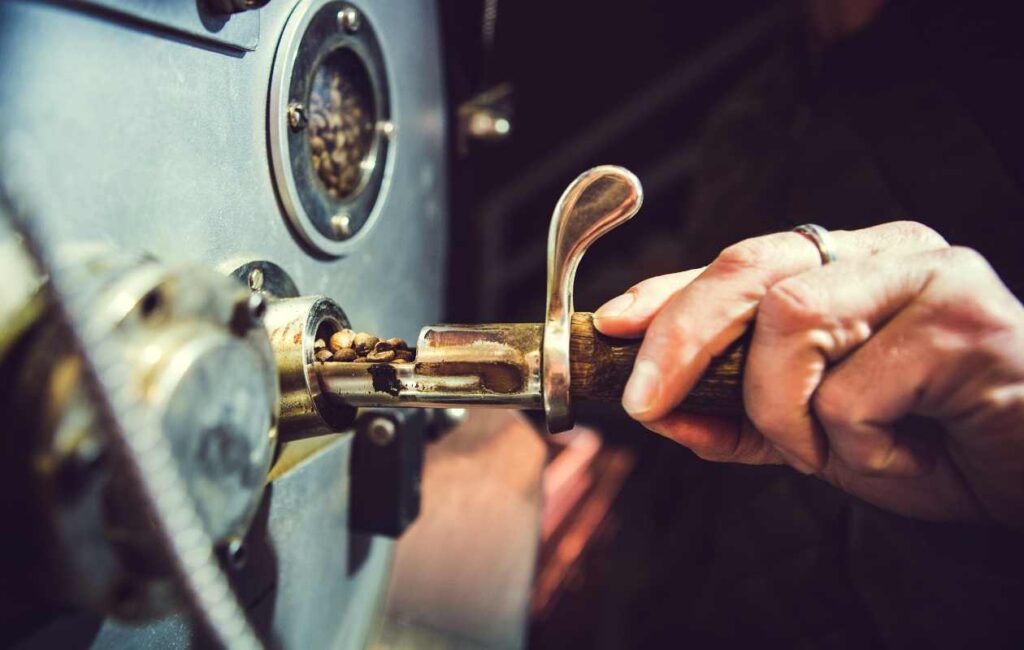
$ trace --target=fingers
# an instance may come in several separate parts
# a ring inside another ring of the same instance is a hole
[[[966,249],[949,249],[907,259],[907,264],[919,265],[928,276],[925,286],[863,346],[828,373],[814,397],[811,406],[827,432],[831,452],[853,471],[866,475],[915,476],[932,471],[936,455],[935,446],[896,431],[893,424],[912,413],[945,422],[951,446],[962,442],[957,436],[964,414],[976,418],[996,402],[988,383],[1001,374],[1001,365],[1014,354],[1002,344],[1004,332],[1020,330],[1021,308],[980,255]],[[982,458],[978,443],[993,437],[972,435],[965,440],[973,458]],[[986,431],[1006,430],[1007,422],[985,422],[979,429]]]
[[[594,324],[597,329],[608,336],[623,338],[633,338],[642,336],[650,321],[670,297],[693,281],[705,268],[704,267],[667,275],[653,277],[643,281],[601,306],[594,314]]]
[[[647,428],[687,447],[702,459],[719,462],[734,462],[748,464],[782,464],[784,460],[777,450],[755,429],[746,417],[739,418],[700,414],[671,413],[664,418],[644,424]]]
[[[931,312],[919,306],[919,297],[939,273],[947,272],[951,257],[947,250],[907,256],[883,256],[838,262],[780,282],[769,291],[761,305],[745,369],[744,402],[753,424],[804,472],[819,472],[827,465],[831,453],[855,472],[913,477],[931,468],[927,452],[895,434],[891,424],[915,409],[916,401],[939,365],[951,365],[940,350],[931,349],[935,338],[927,334]]]
[[[632,417],[642,421],[650,421],[662,418],[685,396],[710,358],[742,333],[753,316],[758,303],[770,285],[788,275],[795,274],[819,264],[818,253],[803,237],[794,233],[780,233],[742,242],[727,249],[696,279],[673,296],[650,322],[624,395],[623,406]]]
[[[812,417],[809,406],[831,363],[837,362],[866,341],[878,326],[893,315],[922,290],[929,276],[929,270],[907,262],[908,258],[879,256],[860,260],[846,260],[787,279],[774,286],[762,301],[745,367],[744,400],[748,413],[755,425],[766,437],[795,460],[794,466],[805,472],[821,471],[827,461],[829,442]],[[856,434],[870,445],[877,445],[884,432],[861,426]],[[838,452],[851,451],[859,444],[851,442],[833,449]]]
[[[623,406],[636,419],[647,422],[662,418],[686,395],[706,368],[709,361],[743,333],[757,311],[759,303],[773,285],[786,278],[820,266],[820,252],[806,239],[797,233],[778,233],[741,242],[727,249],[696,278],[674,294],[650,321],[630,380],[624,393]],[[946,246],[945,241],[928,228],[907,222],[898,222],[852,232],[837,231],[832,233],[838,259],[855,259],[880,253],[906,253]]]

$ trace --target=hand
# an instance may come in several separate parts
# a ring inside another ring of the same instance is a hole
[[[648,279],[603,306],[595,315],[596,327],[612,337],[645,337],[622,401],[626,411],[649,428],[686,446],[704,459],[759,464],[784,462],[886,509],[930,520],[994,520],[1017,526],[1024,525],[1024,309],[977,252],[950,246],[931,229],[912,222],[897,222],[857,231],[832,233],[838,261],[823,267],[816,247],[799,233],[780,233],[743,241],[724,250],[709,267]],[[753,325],[742,390],[747,417],[741,421],[672,412],[708,366],[708,362]],[[939,435],[916,435],[903,426],[909,416],[921,416],[935,423]]]

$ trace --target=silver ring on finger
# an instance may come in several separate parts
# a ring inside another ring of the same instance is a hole
[[[808,223],[799,225],[793,228],[793,232],[799,233],[813,243],[816,247],[819,253],[822,265],[826,265],[836,261],[836,256],[835,249],[831,235],[829,231],[820,225]]]

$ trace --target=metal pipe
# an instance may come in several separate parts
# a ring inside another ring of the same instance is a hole
[[[480,325],[443,325],[425,327],[418,337],[415,361],[395,363],[315,362],[314,367],[321,389],[328,400],[340,405],[358,406],[417,407],[478,406],[495,408],[542,409],[540,354],[542,326],[538,324],[484,324]]]

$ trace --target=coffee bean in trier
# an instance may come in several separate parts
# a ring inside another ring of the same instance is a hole
[[[327,341],[318,338],[314,345],[317,360],[341,363],[405,363],[414,361],[415,355],[405,340],[397,337],[383,339],[365,332],[357,332],[346,328],[333,333]]]

